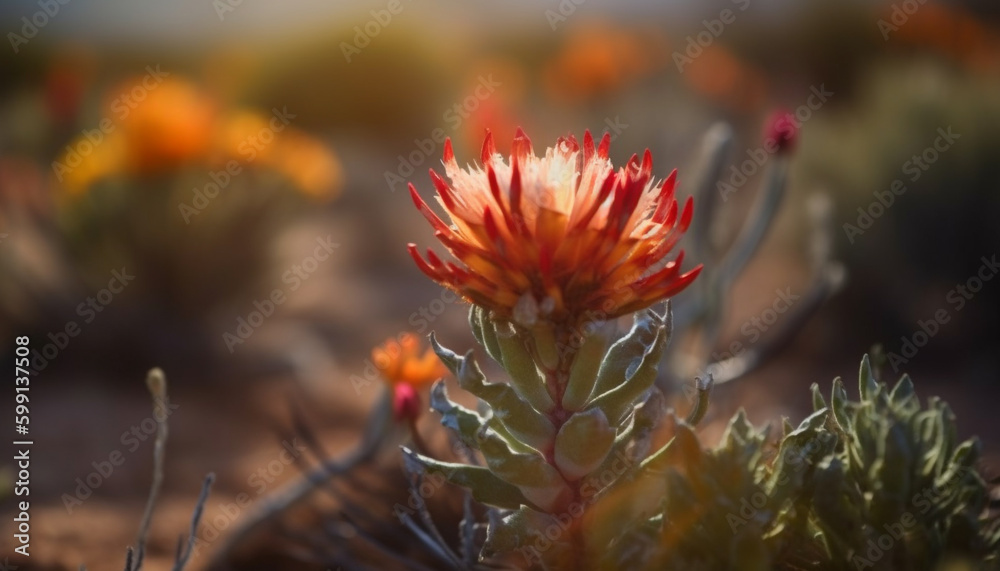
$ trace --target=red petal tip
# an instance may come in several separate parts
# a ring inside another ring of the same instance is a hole
[[[533,153],[532,145],[529,137],[525,133],[521,127],[518,127],[512,145],[512,157],[524,158],[528,155]]]
[[[424,203],[418,192],[415,187],[412,183],[408,183],[408,188],[411,198],[416,206],[420,209]]]
[[[598,156],[599,156],[605,159],[609,158],[609,152],[611,140],[610,133],[605,132],[600,142],[597,152]]]
[[[492,158],[496,153],[496,148],[492,132],[487,128],[481,154],[481,160],[484,165],[492,162]]]
[[[684,209],[681,216],[680,226],[682,231],[686,231],[689,226],[691,221],[693,217],[693,197],[689,196],[685,202]]]
[[[593,137],[589,129],[584,131],[583,144],[583,159],[585,163],[590,161],[595,153],[595,147]]]
[[[644,153],[642,162],[641,167],[641,172],[647,176],[651,175],[652,169],[652,156],[650,150],[647,148]]]

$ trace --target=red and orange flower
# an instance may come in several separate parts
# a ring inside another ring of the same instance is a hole
[[[648,148],[641,161],[634,154],[625,167],[615,171],[609,157],[610,136],[606,133],[597,146],[588,130],[581,147],[573,136],[562,138],[541,157],[535,155],[528,137],[519,128],[507,162],[497,153],[492,137],[488,132],[482,151],[482,166],[459,167],[449,140],[445,144],[443,162],[450,184],[431,169],[430,175],[438,193],[438,200],[454,224],[446,225],[409,185],[413,201],[435,229],[435,235],[460,263],[445,261],[429,249],[424,260],[413,243],[407,247],[423,273],[472,302],[494,311],[500,319],[513,319],[529,327],[537,319],[559,322],[574,321],[596,310],[605,320],[640,310],[681,291],[695,279],[702,266],[681,274],[682,251],[673,260],[665,261],[692,221],[693,205],[690,197],[680,212],[675,196],[676,170],[660,183],[652,179],[652,159]]]
[[[420,405],[419,390],[446,375],[447,370],[432,349],[428,347],[421,351],[421,344],[416,335],[409,333],[402,333],[398,339],[392,338],[372,350],[372,360],[392,390],[394,415],[397,420],[414,419],[420,414]]]

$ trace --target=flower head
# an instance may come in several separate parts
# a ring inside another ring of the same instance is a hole
[[[796,146],[798,135],[798,128],[796,118],[794,114],[784,109],[779,109],[771,114],[766,123],[764,135],[765,145],[779,154],[791,151]]]
[[[652,159],[648,148],[641,161],[634,154],[626,166],[615,171],[609,157],[610,136],[606,133],[597,146],[588,130],[581,147],[573,136],[559,139],[541,158],[535,155],[528,137],[519,128],[508,161],[497,154],[491,134],[487,133],[480,166],[459,167],[448,140],[445,144],[443,162],[450,184],[431,169],[430,175],[438,193],[438,200],[453,222],[447,226],[421,198],[412,184],[409,188],[414,202],[435,229],[435,235],[459,262],[444,261],[429,249],[424,260],[413,243],[408,247],[422,272],[476,304],[494,311],[499,317],[530,325],[538,318],[554,321],[580,320],[585,313],[597,311],[605,320],[637,311],[681,291],[694,280],[702,267],[681,274],[682,251],[674,260],[664,261],[692,221],[693,205],[689,198],[680,212],[674,195],[676,170],[663,181],[652,179]]]
[[[392,338],[372,350],[372,359],[386,381],[390,385],[393,395],[393,412],[396,419],[413,418],[419,415],[419,402],[418,389],[439,379],[447,374],[447,370],[432,349],[428,347],[421,351],[421,345],[417,336],[410,333],[402,333],[398,339]]]

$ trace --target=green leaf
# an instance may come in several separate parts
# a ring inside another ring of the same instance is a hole
[[[860,507],[865,504],[863,498],[848,484],[843,463],[839,458],[828,457],[819,464],[816,471],[813,495],[813,508],[825,532],[834,535],[837,539],[836,546],[843,543],[852,544],[864,544],[859,540],[863,522]]]
[[[904,374],[897,383],[890,393],[890,400],[892,404],[898,408],[903,409],[911,413],[919,410],[919,404],[912,381],[908,375]]]
[[[662,320],[653,310],[645,310],[635,314],[633,325],[629,333],[620,339],[611,346],[599,369],[597,380],[593,391],[592,396],[598,396],[606,393],[625,383],[630,371],[634,370],[643,359],[659,336],[659,331],[663,324]]]
[[[703,419],[708,409],[711,392],[714,382],[713,375],[709,372],[705,378],[696,377],[696,391],[694,395],[694,403],[685,421],[692,426],[697,426]]]
[[[454,373],[461,387],[485,401],[491,408],[496,419],[503,423],[505,428],[521,442],[537,450],[546,450],[551,447],[554,441],[556,430],[551,421],[522,399],[510,385],[487,383],[470,350],[465,357],[459,357],[453,352],[441,346],[432,333],[431,338],[432,346],[439,357]]]
[[[475,500],[481,503],[504,509],[517,509],[524,505],[533,505],[521,492],[518,488],[504,481],[486,468],[439,461],[421,455],[402,446],[403,457],[408,471],[419,473],[428,472],[442,475],[451,483],[470,490]]]
[[[665,396],[658,390],[652,390],[649,398],[636,406],[625,426],[619,428],[611,450],[598,468],[592,472],[602,475],[614,473],[616,482],[630,479],[630,473],[639,461],[643,459],[648,451],[654,428],[659,425],[663,417],[667,413]]]
[[[624,382],[593,400],[587,408],[601,408],[611,423],[616,425],[621,423],[625,415],[649,389],[654,383],[657,373],[658,366],[666,344],[667,336],[665,329],[661,323],[656,329],[656,336],[643,353],[641,359],[634,360],[625,373]],[[601,367],[603,372],[608,361]]]
[[[851,432],[853,428],[847,408],[848,402],[848,397],[843,383],[840,377],[834,378],[831,394],[831,407],[835,421],[839,426],[842,432],[847,433]]]
[[[516,389],[520,396],[539,412],[549,412],[556,406],[546,387],[544,376],[539,370],[526,345],[529,339],[529,335],[519,333],[512,324],[503,322],[494,322],[495,334],[502,356],[501,362],[511,381],[511,385]]]
[[[484,347],[490,357],[499,364],[503,364],[501,351],[491,319],[489,317],[489,310],[475,304],[470,307],[469,321],[475,337],[478,343]]]
[[[602,363],[605,359],[611,342],[609,327],[605,324],[594,324],[595,329],[585,337],[579,348],[571,347],[567,349],[573,352],[573,362],[570,372],[566,390],[563,396],[562,404],[565,409],[572,411],[578,411],[584,408],[594,391]]]
[[[901,517],[911,494],[911,486],[914,460],[910,444],[904,426],[898,423],[892,423],[886,426],[883,437],[882,453],[876,462],[874,470],[881,487],[876,496],[873,508],[881,521],[893,521]]]
[[[654,430],[661,422],[667,412],[666,399],[661,391],[653,386],[647,398],[634,407],[631,421],[624,430],[620,430],[615,442],[615,447],[624,446],[630,440],[635,440],[634,454],[644,455],[648,449],[650,439]]]
[[[973,438],[964,442],[957,447],[950,460],[950,468],[943,479],[947,480],[954,476],[954,473],[973,470],[976,463],[980,459],[982,446],[978,438]]]
[[[674,438],[675,442],[674,446],[684,466],[695,473],[702,462],[705,454],[697,437],[689,425],[680,421],[676,427]]]
[[[863,401],[873,399],[878,388],[878,384],[873,374],[869,357],[866,353],[861,362],[859,374],[859,384],[861,399]]]
[[[560,364],[560,348],[555,336],[555,325],[549,321],[540,321],[530,328],[529,332],[534,344],[535,355],[538,361],[540,367],[550,370],[554,370],[558,368]]]
[[[441,415],[441,424],[454,431],[465,445],[475,449],[478,445],[476,435],[485,423],[487,421],[477,413],[453,402],[449,399],[444,381],[439,380],[433,386],[430,393],[430,407]]]
[[[565,532],[559,521],[551,515],[537,511],[528,507],[523,507],[512,513],[502,516],[491,512],[485,543],[481,554],[488,557],[517,552],[523,557],[524,561],[516,561],[520,567],[527,568],[532,564],[540,562],[548,569],[557,569],[559,565],[566,565],[570,558],[571,551],[570,534]],[[561,532],[552,539],[545,533],[551,528]]]
[[[573,414],[563,425],[556,436],[554,454],[555,464],[563,475],[571,481],[579,480],[597,468],[608,455],[615,440],[615,429],[610,426],[607,418],[599,408]]]
[[[810,388],[812,395],[812,401],[815,412],[819,410],[827,407],[825,400],[820,392],[818,383],[813,383]]]
[[[696,469],[702,462],[705,454],[695,434],[687,424],[675,419],[676,427],[674,436],[662,447],[643,461],[638,468],[638,475],[645,476],[659,474],[665,472],[670,466],[681,467],[688,469]]]
[[[538,453],[521,453],[511,450],[506,441],[494,431],[487,429],[480,432],[479,439],[479,447],[490,470],[503,480],[518,487],[527,498],[544,511],[552,510],[570,498],[571,490],[557,470]]]
[[[836,439],[831,433],[821,430],[829,414],[827,408],[815,412],[800,423],[799,427],[784,438],[780,444],[770,483],[770,496],[778,505],[786,498],[796,495],[801,488],[811,466],[832,451],[836,443]]]
[[[741,445],[751,441],[753,438],[755,430],[747,418],[745,410],[741,408],[730,420],[724,433],[721,440],[725,443],[731,442],[741,444]]]

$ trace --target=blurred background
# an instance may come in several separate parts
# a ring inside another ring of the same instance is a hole
[[[379,391],[377,384],[355,390],[350,378],[365,375],[371,347],[404,330],[437,333],[452,348],[472,347],[466,307],[420,274],[405,251],[406,242],[433,245],[433,235],[408,198],[407,181],[431,197],[427,168],[439,166],[444,137],[451,137],[460,163],[477,161],[485,128],[493,131],[503,154],[520,125],[540,150],[565,133],[610,132],[615,163],[650,147],[659,178],[677,167],[683,188],[706,130],[721,120],[734,129],[717,194],[712,240],[727,246],[755,200],[768,153],[760,154],[767,118],[778,108],[792,113],[800,133],[790,158],[789,190],[758,254],[729,291],[725,319],[713,354],[753,345],[781,315],[779,300],[807,294],[814,196],[829,196],[830,252],[846,267],[846,281],[762,368],[716,389],[705,435],[710,439],[740,406],[759,424],[802,417],[809,406],[809,384],[843,376],[852,388],[861,356],[878,344],[885,381],[909,371],[922,398],[938,394],[951,403],[964,436],[981,435],[990,464],[1000,459],[1000,432],[990,411],[998,397],[1000,289],[1000,223],[1000,9],[992,2],[781,0],[684,1],[517,0],[504,3],[390,0],[344,2],[227,0],[163,2],[42,0],[5,2],[0,11],[0,230],[0,356],[9,364],[17,335],[30,335],[32,352],[31,426],[37,449],[32,478],[32,558],[10,558],[25,569],[119,568],[124,546],[132,542],[148,489],[152,443],[142,428],[151,411],[142,378],[152,365],[165,369],[174,395],[167,477],[147,568],[168,569],[178,531],[185,529],[204,472],[215,471],[219,478],[205,514],[210,521],[240,492],[257,499],[298,474],[290,465],[254,478],[280,455],[291,402],[308,402],[308,418],[333,452],[351,447]],[[86,495],[77,489],[116,450],[126,460]],[[6,514],[14,473],[6,459],[0,465]],[[0,543],[11,553],[11,522],[4,518]],[[13,410],[13,390],[3,390],[0,407]],[[216,540],[206,539],[207,550],[193,564],[201,569]]]

